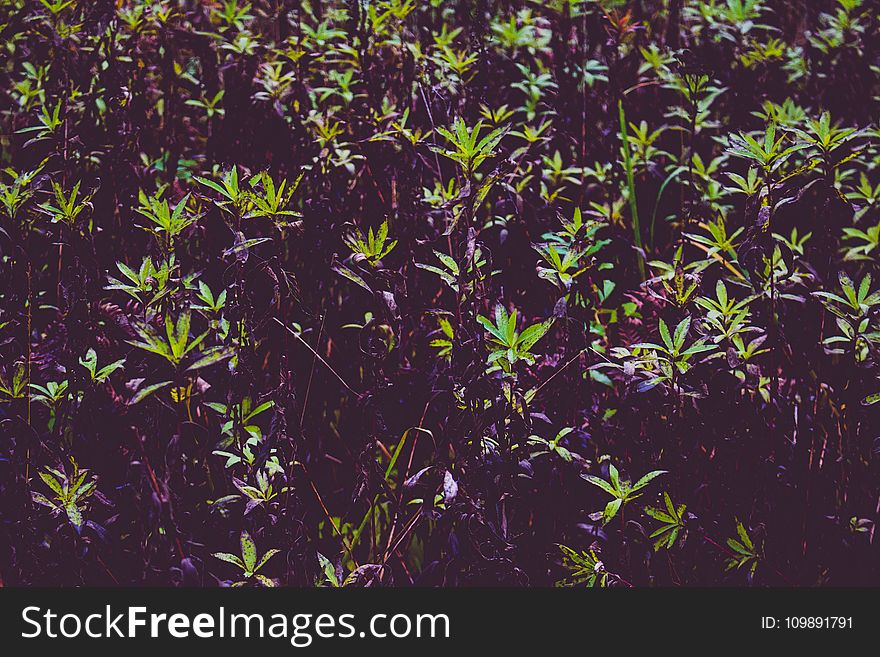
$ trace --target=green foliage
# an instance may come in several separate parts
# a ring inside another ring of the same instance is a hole
[[[131,345],[160,356],[176,367],[181,365],[185,356],[198,347],[203,340],[209,335],[207,330],[193,339],[190,332],[191,326],[191,314],[188,309],[179,314],[175,322],[170,314],[166,314],[164,324],[164,334],[160,333],[148,324],[137,325],[135,329],[140,341],[128,341]],[[189,369],[196,369],[212,363],[200,359],[191,365]]]
[[[178,201],[172,210],[166,198],[160,198],[161,192],[151,197],[141,193],[140,198],[141,207],[136,210],[151,222],[142,228],[153,234],[166,250],[172,250],[175,240],[184,230],[199,218],[195,215],[185,213],[190,197],[189,193]]]
[[[758,165],[767,179],[774,174],[797,152],[807,146],[803,143],[787,144],[791,142],[786,133],[777,137],[775,124],[769,123],[760,141],[747,133],[740,132],[737,136],[731,138],[730,154],[745,159]]]
[[[834,335],[822,341],[830,353],[849,353],[858,362],[864,362],[869,356],[871,352],[880,341],[880,331],[877,326],[875,309],[880,306],[880,290],[871,292],[872,279],[870,274],[866,274],[857,287],[845,272],[839,272],[838,279],[843,296],[825,291],[818,291],[811,293],[820,299],[825,308],[836,316],[836,324],[842,335]]]
[[[452,123],[452,131],[438,126],[437,132],[449,142],[452,148],[448,149],[437,146],[431,148],[436,152],[452,160],[458,164],[464,174],[470,177],[483,162],[495,154],[494,150],[499,143],[505,132],[505,128],[496,128],[480,138],[484,127],[482,120],[469,129],[463,119],[459,117]]]
[[[84,357],[79,359],[79,363],[88,370],[92,383],[105,383],[111,374],[116,371],[123,368],[126,359],[121,359],[99,368],[97,365],[98,359],[96,351],[92,348],[89,348]]]
[[[481,315],[477,317],[477,321],[482,325],[489,334],[489,340],[490,352],[487,361],[489,365],[499,367],[506,373],[512,373],[516,364],[521,361],[532,365],[535,361],[536,355],[531,352],[532,347],[549,331],[553,324],[552,318],[543,322],[530,325],[521,332],[517,331],[517,313],[515,309],[510,313],[499,303],[495,308],[494,321]]]
[[[255,405],[250,397],[245,397],[241,402],[228,406],[218,402],[208,402],[206,406],[220,415],[223,420],[220,429],[222,439],[213,454],[227,458],[225,467],[230,468],[241,463],[245,463],[249,466],[254,466],[257,458],[254,449],[263,443],[263,432],[260,426],[255,421],[258,416],[272,408],[275,404],[271,400]],[[234,453],[225,450],[233,444],[238,452]]]
[[[388,221],[384,220],[375,234],[372,227],[369,228],[366,236],[359,232],[348,236],[345,241],[357,260],[364,261],[371,267],[376,267],[382,259],[390,253],[397,244],[397,240],[388,240]]]
[[[691,327],[692,317],[688,316],[676,325],[674,332],[670,333],[667,323],[661,318],[658,322],[660,336],[663,344],[651,342],[637,343],[626,347],[616,347],[612,349],[612,356],[625,362],[621,363],[610,362],[597,364],[595,368],[611,367],[623,371],[626,377],[638,377],[637,392],[645,392],[662,384],[679,394],[692,395],[697,393],[682,387],[680,377],[687,374],[693,366],[692,358],[716,350],[716,345],[706,343],[706,338],[700,338],[686,347],[686,340]]]
[[[618,470],[614,465],[609,463],[608,469],[609,473],[609,481],[596,476],[587,474],[580,475],[585,480],[612,496],[613,500],[609,501],[601,515],[602,524],[606,524],[616,516],[629,503],[640,497],[643,493],[639,492],[657,477],[668,473],[664,470],[657,470],[647,473],[633,484],[629,479],[621,479]]]
[[[573,453],[566,447],[560,443],[565,437],[574,431],[574,428],[567,427],[560,430],[553,439],[548,440],[536,435],[529,436],[527,440],[527,444],[538,449],[531,451],[530,458],[535,458],[545,454],[554,455],[568,463],[575,461],[582,462],[584,459],[579,454]]]
[[[589,588],[596,587],[607,587],[615,577],[606,570],[605,566],[594,550],[578,552],[571,548],[563,545],[558,545],[563,555],[562,566],[568,571],[568,575],[555,584],[559,587],[571,587],[583,585]]]
[[[479,585],[653,586],[742,583],[816,585],[875,582],[880,568],[869,556],[879,493],[872,473],[880,392],[880,293],[876,289],[880,249],[880,154],[876,110],[880,95],[873,4],[858,0],[819,3],[809,11],[783,0],[626,3],[621,0],[479,3],[401,0],[286,3],[20,0],[0,4],[4,60],[0,97],[0,492],[12,548],[2,578],[11,585],[209,584],[233,564],[236,585],[346,586]],[[252,538],[292,551],[269,579]],[[733,526],[733,512],[750,514],[727,543],[716,528]],[[238,536],[241,554],[203,557]],[[668,470],[661,496],[645,503],[651,481]],[[77,455],[99,475],[58,467]],[[561,540],[559,563],[532,558]],[[619,472],[649,472],[633,483]]]
[[[753,542],[742,522],[737,519],[736,524],[737,534],[738,538],[727,538],[727,544],[734,553],[727,560],[727,569],[747,569],[750,577],[754,577],[757,568],[762,559],[762,555]]]
[[[96,491],[97,483],[94,476],[90,476],[89,470],[81,469],[75,461],[71,460],[71,473],[51,468],[47,468],[38,475],[51,492],[49,496],[36,491],[30,493],[34,503],[50,508],[55,516],[64,515],[79,535],[85,526],[84,514],[88,500]]]
[[[687,539],[687,529],[685,525],[685,519],[686,504],[674,505],[668,493],[664,491],[663,496],[665,508],[644,507],[645,514],[660,522],[660,526],[650,534],[650,538],[654,539],[654,550],[658,551],[662,548],[671,549],[677,544],[682,545]]]
[[[258,572],[275,555],[279,553],[278,549],[269,549],[258,558],[257,547],[250,534],[246,531],[242,531],[240,537],[240,556],[231,553],[217,552],[211,555],[220,560],[234,565],[241,571],[241,575],[244,579],[232,583],[233,587],[247,586],[253,582],[260,586],[269,587],[277,587],[277,581]]]
[[[53,182],[54,205],[50,203],[44,203],[39,205],[40,210],[49,215],[53,223],[61,222],[71,228],[75,227],[82,212],[91,207],[91,195],[80,197],[80,182],[76,183],[68,194],[59,183]]]
[[[24,362],[20,362],[14,365],[12,376],[7,380],[0,376],[0,400],[7,401],[24,398],[26,396],[26,392],[28,385],[26,366]]]

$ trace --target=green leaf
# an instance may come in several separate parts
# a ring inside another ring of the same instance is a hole
[[[269,400],[259,405],[248,413],[244,419],[248,421],[275,406],[275,401]]]
[[[509,320],[509,316],[505,307],[500,304],[496,304],[494,311],[495,317],[495,324],[500,332],[506,336]]]
[[[136,394],[129,400],[128,405],[131,406],[139,403],[147,397],[157,391],[171,384],[173,381],[166,381],[152,384],[138,390]]]
[[[32,492],[31,495],[34,502],[53,509],[57,509],[57,505],[42,494],[37,492]]]
[[[246,531],[242,531],[240,537],[241,553],[246,572],[254,572],[254,567],[256,563],[257,553],[257,549],[255,544],[249,533]]]
[[[65,510],[68,517],[70,521],[78,530],[82,528],[83,522],[83,517],[81,511],[74,505],[73,504],[65,506]]]
[[[317,556],[321,568],[328,582],[334,587],[339,587],[340,585],[333,565],[328,558],[319,552],[318,551]]]
[[[56,493],[63,498],[64,494],[62,486],[57,479],[50,474],[43,472],[38,472],[40,478]]]
[[[336,272],[361,287],[372,295],[373,291],[372,290],[362,277],[343,265],[337,263],[331,268]]]
[[[240,569],[245,570],[245,565],[242,561],[241,558],[233,554],[221,552],[211,554],[216,558],[222,561],[226,562],[231,563],[239,567]]]
[[[737,532],[741,539],[743,544],[751,551],[755,550],[751,539],[748,534],[744,526],[741,521],[737,520]]]
[[[386,469],[384,476],[385,480],[388,481],[390,476],[402,450],[410,431],[419,431],[425,433],[433,439],[433,435],[431,431],[418,427],[412,427],[405,431],[398,443]]]
[[[517,309],[514,309],[510,314],[507,320],[505,336],[505,344],[512,347],[516,342]]]
[[[660,345],[655,343],[647,342],[637,343],[630,345],[629,349],[643,349],[661,351],[666,351],[666,349]]]
[[[607,504],[603,512],[602,523],[606,524],[616,516],[622,504],[623,500],[620,498],[616,498]]]
[[[870,288],[871,281],[871,277],[870,273],[866,273],[860,284],[857,298],[859,303],[863,303],[869,292]]]
[[[268,562],[270,558],[281,551],[277,549],[268,549],[263,555],[259,561],[255,568],[255,572],[259,570]]]
[[[618,493],[616,489],[609,483],[599,477],[582,473],[581,478],[598,487],[605,491],[611,495],[616,497]]]
[[[221,345],[210,349],[204,352],[203,355],[187,368],[187,371],[193,371],[218,363],[235,355],[234,349],[230,347],[225,347]]]
[[[645,507],[644,512],[652,518],[669,524],[673,524],[676,522],[675,518],[660,510],[652,507]],[[660,528],[655,534],[665,530],[665,528]],[[653,533],[651,537],[655,537]]]
[[[642,477],[632,486],[631,491],[634,492],[643,488],[651,481],[657,477],[667,473],[669,471],[661,470],[657,470],[648,473]]]
[[[433,251],[436,256],[456,277],[459,273],[459,267],[456,261],[450,256],[435,250]]]
[[[228,193],[224,187],[213,181],[197,176],[193,176],[194,180],[212,189],[217,192],[222,196],[229,200],[233,200],[232,196]]]
[[[726,287],[723,280],[719,279],[716,284],[716,296],[721,306],[726,306],[728,301],[728,297]]]
[[[674,348],[677,352],[680,350],[684,343],[685,338],[689,330],[691,323],[691,317],[688,316],[678,324],[675,330],[673,338]]]
[[[493,336],[502,343],[505,343],[506,337],[502,330],[506,329],[506,323],[503,329],[500,329],[493,324],[489,319],[481,315],[477,317],[477,321]]]
[[[680,356],[690,356],[696,354],[714,350],[717,348],[716,345],[708,344],[703,344],[702,340],[695,343],[690,347],[681,353]]]
[[[621,489],[618,469],[612,464],[609,464],[609,474],[611,483],[615,491],[620,491]]]
[[[85,357],[79,358],[79,363],[89,371],[94,379],[97,363],[97,354],[93,348],[89,348],[86,353]]]
[[[673,351],[673,342],[670,336],[669,330],[667,325],[663,319],[659,319],[659,329],[660,335],[668,351]]]
[[[523,331],[518,338],[518,347],[523,351],[528,352],[534,344],[538,342],[549,330],[552,326],[554,322],[553,317],[543,322],[530,326]]]

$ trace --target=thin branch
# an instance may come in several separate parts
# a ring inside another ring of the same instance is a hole
[[[297,333],[276,318],[272,317],[274,321],[284,328],[305,346],[321,363],[325,365],[328,369],[342,384],[347,390],[359,397],[361,394],[356,391],[338,374],[334,368]]]

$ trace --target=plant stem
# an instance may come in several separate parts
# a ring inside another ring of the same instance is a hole
[[[634,175],[629,144],[627,125],[622,100],[621,98],[618,102],[619,119],[623,151],[624,165],[626,177],[634,243],[638,251],[637,258],[637,264],[641,280],[645,279],[644,251],[641,236],[634,180]]]

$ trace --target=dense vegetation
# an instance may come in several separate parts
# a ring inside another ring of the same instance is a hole
[[[880,279],[880,134],[880,22],[869,0],[548,0],[358,0],[323,2],[280,0],[5,0],[0,7],[0,380],[0,578],[7,585],[137,584],[186,585],[831,585],[880,583],[875,524],[880,513]]]

